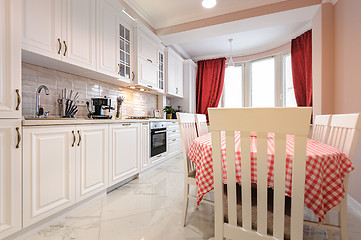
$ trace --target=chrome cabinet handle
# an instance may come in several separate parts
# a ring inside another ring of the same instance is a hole
[[[171,140],[174,142],[177,140],[175,139]]]
[[[66,56],[67,50],[67,46],[65,41],[63,41],[65,47],[64,56]]]
[[[18,136],[16,148],[18,149],[20,147],[21,137],[19,130],[19,127],[16,127],[17,134]]]
[[[16,89],[17,97],[17,104],[16,109],[18,112],[19,108],[21,102],[21,99],[19,91],[19,89]]]
[[[62,45],[59,37],[58,40],[59,45],[58,54],[61,54],[61,51]]]
[[[74,147],[76,139],[76,137],[74,131],[72,131],[73,136],[73,140],[72,147]]]
[[[79,141],[77,145],[78,146],[80,146],[81,138],[82,140],[80,132],[78,129],[77,133],[78,132],[79,137]]]
[[[152,88],[154,87],[151,85],[147,85],[147,87]]]
[[[148,62],[153,63],[151,59],[147,59],[147,61],[150,61]]]

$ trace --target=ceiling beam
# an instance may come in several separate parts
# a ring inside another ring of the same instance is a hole
[[[276,13],[295,9],[300,8],[322,4],[322,0],[290,0],[267,5],[244,10],[234,12],[217,16],[194,21],[185,23],[163,28],[156,29],[156,33],[158,36],[162,36],[192,30],[225,23],[230,22],[241,20],[254,17]]]

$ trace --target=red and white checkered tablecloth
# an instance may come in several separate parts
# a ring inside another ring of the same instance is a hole
[[[319,217],[319,221],[322,222],[326,213],[332,208],[340,203],[345,196],[345,188],[343,184],[343,180],[347,173],[351,172],[354,168],[351,161],[341,152],[337,149],[311,139],[307,139],[307,156],[305,186],[305,205],[315,213]],[[212,153],[211,134],[209,133],[194,140],[189,150],[188,156],[196,165],[196,182],[198,187],[197,200],[198,205],[205,194],[213,190],[213,166]],[[285,192],[289,197],[291,194],[291,184],[292,166],[293,150],[294,138],[290,134],[287,138],[286,181]],[[274,139],[271,134],[268,140],[268,186],[273,188]],[[251,137],[251,166],[252,174],[251,176],[252,182],[256,183],[256,137]],[[240,134],[238,131],[235,136],[236,148],[236,173],[237,183],[241,181],[240,150]],[[225,161],[225,139],[223,134],[221,140],[223,161]],[[223,173],[223,182],[226,183],[226,169],[224,166]]]

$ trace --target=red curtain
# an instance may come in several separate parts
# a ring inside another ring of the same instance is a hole
[[[292,40],[291,47],[291,55],[292,67],[293,81],[296,100],[298,107],[308,107],[312,106],[312,30],[310,30],[296,38]]]
[[[225,58],[218,58],[220,59],[202,60],[197,63],[198,67],[196,85],[196,97],[197,101],[196,105],[197,113],[206,114],[208,120],[208,113],[207,109],[210,107],[217,107],[219,103],[221,96],[223,88],[225,71]]]

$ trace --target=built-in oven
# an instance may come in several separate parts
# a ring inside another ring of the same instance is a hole
[[[151,151],[151,157],[158,155],[167,151],[167,123],[165,122],[150,122],[150,136],[151,142],[150,140],[151,147],[150,145]]]

